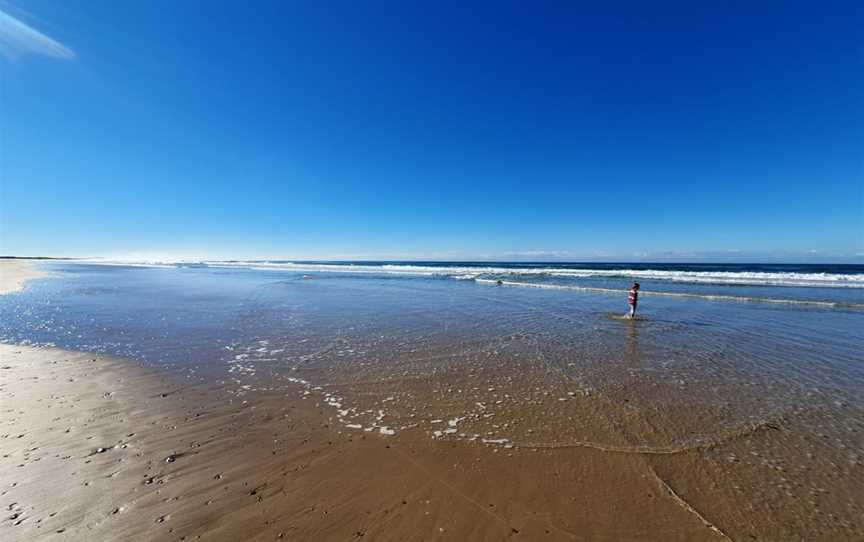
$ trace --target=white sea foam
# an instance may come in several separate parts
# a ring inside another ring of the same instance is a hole
[[[841,287],[864,288],[864,274],[771,272],[741,271],[693,271],[638,269],[590,269],[584,268],[464,266],[432,266],[401,264],[367,265],[361,264],[317,264],[297,262],[206,262],[211,266],[238,267],[253,267],[257,269],[290,270],[314,272],[397,274],[447,277],[462,280],[474,280],[491,276],[519,277],[542,276],[565,278],[628,278],[711,284],[765,285],[811,287]]]
[[[66,260],[65,263],[74,263],[111,266],[134,267],[161,268],[176,268],[177,264],[170,262],[146,261],[130,261],[120,260],[98,259],[77,259],[73,260]]]
[[[841,303],[830,301],[825,301],[744,296],[674,292],[650,291],[642,291],[639,296],[654,296],[701,299],[716,301],[755,302],[800,305],[806,305],[818,307],[845,307],[859,309],[864,308],[864,303]],[[573,286],[525,282],[519,281],[502,281],[502,285],[545,289],[568,290],[593,292],[614,293],[619,294],[627,290],[608,288]],[[478,279],[477,282],[494,284],[498,281],[490,279]]]
[[[360,274],[386,274],[414,276],[436,276],[460,280],[505,279],[531,279],[529,277],[634,279],[703,284],[851,288],[864,288],[864,273],[814,273],[747,271],[706,271],[651,269],[600,269],[580,268],[576,263],[572,268],[549,267],[508,267],[484,266],[385,264],[350,264],[310,263],[300,262],[180,260],[176,261],[86,259],[72,262],[106,265],[155,267],[171,267],[198,266],[262,270]]]

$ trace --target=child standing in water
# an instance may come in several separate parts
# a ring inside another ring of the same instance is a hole
[[[628,294],[628,299],[629,309],[628,318],[635,318],[635,316],[638,300],[638,292],[640,288],[640,283],[634,282]]]

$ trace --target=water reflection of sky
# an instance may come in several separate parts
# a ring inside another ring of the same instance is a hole
[[[285,346],[275,357],[290,365],[290,356],[306,356],[338,339],[352,346],[339,362],[406,355],[418,349],[448,345],[450,356],[459,351],[453,345],[474,345],[514,334],[534,340],[543,356],[564,367],[596,368],[596,378],[612,378],[603,365],[614,361],[681,372],[688,378],[768,378],[797,387],[820,387],[853,397],[864,387],[862,311],[819,307],[642,296],[639,312],[648,320],[628,323],[608,317],[626,311],[626,297],[613,294],[511,287],[427,277],[384,276],[220,268],[143,268],[54,263],[47,266],[61,278],[35,281],[22,293],[0,297],[0,339],[6,342],[48,343],[67,348],[124,355],[167,369],[194,365],[199,373],[219,374],[234,348],[265,339]]]

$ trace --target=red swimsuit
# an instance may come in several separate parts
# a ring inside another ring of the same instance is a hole
[[[629,291],[628,300],[628,304],[632,306],[636,306],[638,298],[638,292],[635,288],[631,288]]]

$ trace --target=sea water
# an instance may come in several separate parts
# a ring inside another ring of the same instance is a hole
[[[603,451],[663,457],[700,451],[706,469],[737,487],[752,483],[754,469],[761,469],[760,486],[781,488],[787,505],[811,511],[814,492],[834,490],[833,513],[859,514],[864,449],[864,266],[457,263],[359,262],[222,262],[122,265],[118,262],[51,262],[43,265],[54,276],[31,282],[23,292],[0,296],[0,341],[115,354],[192,381],[217,383],[226,394],[244,400],[259,392],[276,393],[320,404],[340,428],[394,439],[406,435],[512,449],[587,447]],[[627,311],[627,289],[635,279],[642,283],[638,321],[612,318]]]

